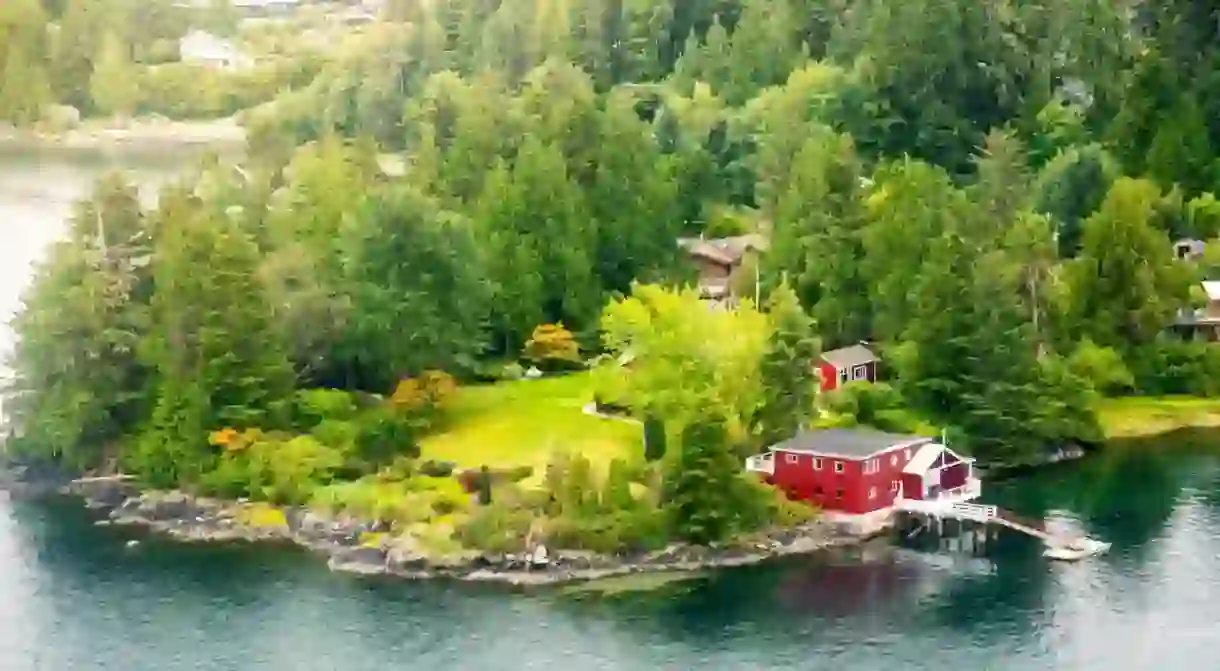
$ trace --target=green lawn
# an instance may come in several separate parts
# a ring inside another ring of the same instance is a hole
[[[637,423],[585,415],[581,409],[593,400],[593,376],[588,372],[532,380],[523,380],[463,388],[459,391],[448,430],[424,439],[422,446],[422,458],[447,460],[468,468],[481,466],[504,467],[531,465],[540,473],[556,450],[580,451],[596,465],[608,464],[613,458],[635,454],[642,450],[642,427]]]
[[[1107,438],[1124,438],[1150,436],[1190,427],[1220,427],[1220,399],[1214,399],[1183,396],[1165,396],[1161,397],[1131,397],[1104,399],[1099,406],[1099,416],[1102,428]]]

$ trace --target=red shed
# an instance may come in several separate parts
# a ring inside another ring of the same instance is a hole
[[[831,391],[849,382],[863,380],[871,382],[876,381],[876,365],[879,358],[869,349],[860,344],[823,353],[816,365],[820,377],[820,387],[823,392]]]
[[[933,442],[933,438],[899,435],[861,428],[857,429],[831,429],[808,431],[770,447],[767,453],[754,458],[746,464],[748,469],[763,473],[767,481],[784,490],[792,499],[810,501],[825,510],[853,514],[864,514],[891,507],[900,486],[900,479],[903,469],[921,445]]]
[[[810,430],[772,446],[765,453],[747,459],[746,468],[761,475],[766,482],[784,490],[791,499],[807,501],[820,507],[830,520],[852,524],[862,533],[874,531],[886,525],[898,497],[970,500],[979,496],[980,486],[973,473],[973,460],[957,455],[932,438],[887,433],[865,428]]]
[[[960,498],[964,500],[975,498],[979,495],[978,481],[973,472],[973,459],[959,455],[942,444],[933,444],[921,449],[904,467],[901,476],[903,498],[918,500],[931,500],[949,498]]]

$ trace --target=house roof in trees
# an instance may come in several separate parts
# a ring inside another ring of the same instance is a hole
[[[739,262],[748,250],[766,250],[769,246],[765,237],[757,234],[746,235],[722,238],[678,238],[678,244],[693,256],[697,256],[724,265],[733,265]]]
[[[822,359],[836,368],[844,368],[876,362],[878,358],[875,353],[862,345],[854,345],[825,352],[821,355]]]
[[[861,459],[894,449],[916,446],[931,442],[936,439],[921,436],[894,434],[864,428],[846,429],[839,428],[807,431],[769,447],[768,450],[829,456],[852,460]]]
[[[1204,290],[1209,300],[1214,301],[1220,301],[1220,281],[1204,281],[1202,284]]]

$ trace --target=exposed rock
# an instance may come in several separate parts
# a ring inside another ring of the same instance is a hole
[[[137,496],[139,492],[129,476],[121,475],[113,476],[80,478],[74,480],[67,485],[66,489],[67,493],[82,497],[88,506],[94,508],[115,508],[132,496]]]
[[[428,567],[429,563],[428,558],[418,547],[414,538],[404,537],[395,540],[386,554],[386,568],[392,572],[404,572],[419,571]]]
[[[366,534],[386,527],[348,518],[337,518],[305,509],[282,509],[284,524],[260,526],[247,511],[248,504],[191,496],[178,492],[152,492],[124,498],[108,491],[98,495],[114,504],[108,525],[141,525],[185,542],[245,541],[290,541],[327,557],[330,569],[366,575],[392,574],[404,578],[448,577],[461,580],[502,582],[517,585],[535,585],[587,580],[627,574],[662,571],[691,571],[709,567],[753,564],[775,556],[812,552],[831,546],[855,543],[859,540],[834,536],[829,524],[816,522],[792,529],[777,530],[722,546],[705,547],[676,542],[661,550],[645,554],[612,555],[570,550],[555,550],[540,544],[521,554],[460,552],[438,555],[427,553],[414,536],[384,536],[369,545]]]
[[[378,547],[361,546],[353,548],[341,548],[334,552],[328,561],[328,567],[333,571],[339,571],[369,575],[386,573],[386,552]]]
[[[30,500],[48,497],[59,493],[71,481],[71,476],[53,464],[30,464],[7,462],[0,465],[0,491],[5,491],[12,500]]]
[[[142,498],[138,511],[141,516],[152,521],[163,521],[180,520],[197,517],[197,508],[192,498],[181,492],[172,491],[163,493],[148,492]]]

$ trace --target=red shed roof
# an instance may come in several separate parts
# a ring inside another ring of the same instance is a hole
[[[934,438],[910,435],[893,434],[870,429],[827,429],[804,432],[768,448],[769,451],[809,454],[834,457],[849,460],[861,460],[889,450],[920,445],[934,441]]]

